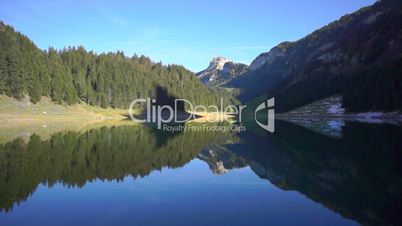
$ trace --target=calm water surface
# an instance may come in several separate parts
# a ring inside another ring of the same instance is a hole
[[[35,134],[3,142],[0,146],[0,225],[310,225],[400,225],[402,221],[402,184],[401,127],[397,125],[329,122],[321,124],[278,122],[275,134],[271,134],[250,126],[246,132],[238,134],[215,132],[190,132],[167,134],[146,126],[123,126],[105,127],[78,132],[60,132],[43,139]]]

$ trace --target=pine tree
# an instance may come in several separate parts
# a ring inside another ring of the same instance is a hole
[[[126,57],[123,52],[111,53],[97,55],[92,52],[88,52],[82,47],[67,47],[60,51],[50,48],[44,52],[39,49],[26,37],[15,31],[10,27],[0,23],[1,30],[0,35],[0,92],[19,99],[28,94],[33,102],[39,101],[42,96],[48,96],[57,103],[75,104],[79,101],[83,101],[89,104],[105,107],[128,107],[129,103],[135,99],[151,97],[155,97],[157,88],[162,87],[166,89],[170,96],[187,99],[196,104],[219,104],[218,93],[206,87],[195,77],[193,73],[180,66],[175,65],[165,66],[160,63],[154,63],[148,57],[140,56]]]

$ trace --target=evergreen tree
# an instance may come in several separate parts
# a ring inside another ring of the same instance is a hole
[[[0,92],[18,98],[28,95],[34,103],[40,100],[41,96],[47,96],[57,103],[73,104],[82,101],[92,105],[97,105],[103,107],[127,108],[131,101],[139,98],[156,97],[156,90],[160,87],[168,91],[169,96],[187,99],[195,104],[219,104],[219,94],[203,85],[193,74],[182,66],[174,65],[165,66],[160,63],[154,63],[148,57],[135,55],[131,58],[126,56],[121,52],[102,54],[97,55],[92,52],[87,52],[82,46],[65,48],[60,51],[50,48],[45,52],[40,50],[26,37],[15,31],[9,26],[0,23]],[[225,96],[226,103],[233,102],[230,96]]]

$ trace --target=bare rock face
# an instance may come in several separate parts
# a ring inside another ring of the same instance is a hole
[[[254,59],[250,65],[250,70],[253,71],[259,68],[268,63],[268,64],[275,61],[277,58],[284,55],[284,53],[283,49],[277,46],[273,48],[268,52],[260,54],[255,60]]]
[[[221,57],[217,56],[219,57],[214,57],[210,63],[208,68],[207,70],[217,69],[218,70],[222,70],[225,64],[225,63],[230,62],[230,60],[224,57]]]
[[[248,71],[248,66],[244,64],[235,63],[224,57],[214,57],[210,63],[207,69],[200,72],[196,73],[197,77],[206,84],[212,86],[221,84],[227,82],[233,78],[243,74]]]
[[[197,73],[196,75],[205,83],[207,83],[213,81],[217,79],[225,64],[226,63],[230,61],[226,58],[222,57],[214,57],[210,63],[207,69]]]

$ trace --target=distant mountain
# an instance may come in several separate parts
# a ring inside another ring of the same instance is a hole
[[[250,101],[258,97],[276,97],[276,110],[287,111],[330,96],[339,95],[343,96],[343,107],[349,112],[370,111],[393,111],[402,109],[402,0],[381,0],[371,6],[363,8],[332,23],[295,42],[284,42],[273,48],[269,52],[261,54],[251,63],[249,72],[240,76],[233,75],[234,79],[225,85],[243,90],[238,98],[243,101]]]
[[[214,57],[210,63],[207,69],[197,73],[196,74],[197,77],[206,84],[213,86],[222,84],[227,82],[236,77],[246,73],[248,70],[248,66],[244,64],[239,63],[235,63],[226,58],[222,57]]]

